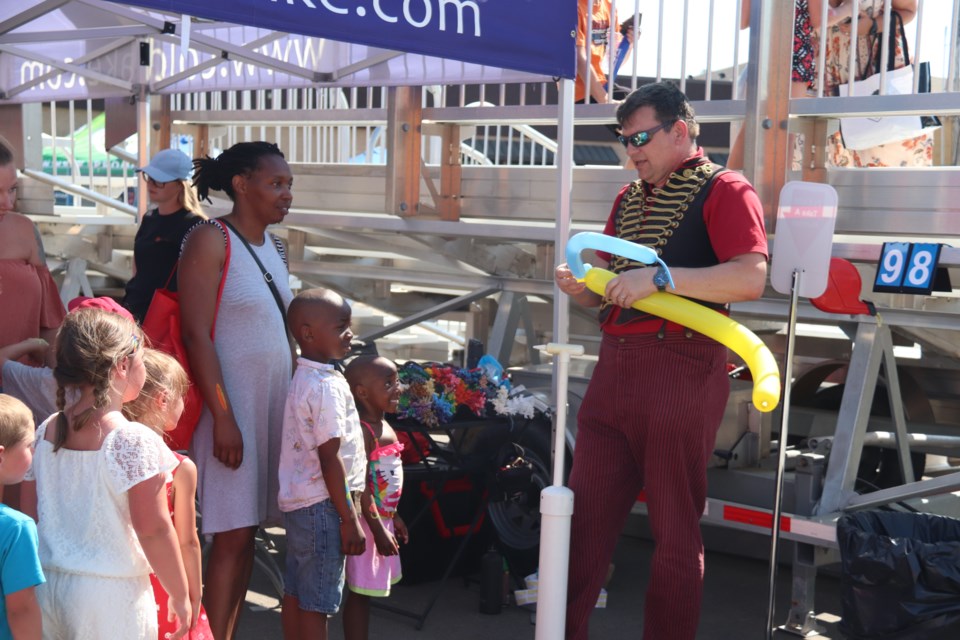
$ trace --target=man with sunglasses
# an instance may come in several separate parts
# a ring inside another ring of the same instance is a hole
[[[586,640],[588,623],[626,518],[642,489],[645,493],[650,527],[655,544],[644,610],[644,637],[648,640],[694,640],[698,626],[703,576],[703,549],[699,526],[706,499],[706,469],[729,394],[726,347],[691,330],[630,307],[634,302],[669,286],[663,270],[601,252],[593,263],[617,274],[600,297],[575,280],[566,264],[558,266],[554,275],[559,289],[584,306],[600,307],[599,320],[603,335],[597,364],[579,412],[576,448],[569,483],[575,497],[571,539],[567,639]],[[651,247],[670,268],[675,287],[669,291],[725,313],[728,303],[758,298],[765,288],[767,249],[762,207],[755,191],[742,175],[711,163],[695,142],[700,129],[686,96],[669,82],[644,85],[626,98],[616,111],[622,140],[640,178],[624,187],[616,198],[604,233]]]

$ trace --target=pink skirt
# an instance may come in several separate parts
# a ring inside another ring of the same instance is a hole
[[[383,556],[378,553],[370,530],[365,519],[361,517],[360,522],[367,541],[364,554],[356,556],[346,556],[346,582],[350,591],[363,595],[375,597],[384,597],[389,596],[392,585],[397,583],[402,577],[400,555]],[[382,522],[387,530],[394,534],[394,523],[392,518],[383,518]]]

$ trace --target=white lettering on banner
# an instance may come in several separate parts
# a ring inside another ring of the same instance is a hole
[[[403,14],[406,19],[408,24],[417,28],[423,28],[428,25],[432,15],[432,8],[430,0],[421,0],[424,5],[424,19],[420,22],[415,21],[410,12],[410,4],[411,0],[404,0]]]
[[[256,75],[257,67],[250,63],[245,63],[239,60],[231,60],[233,68],[233,73],[234,77],[242,77],[244,68],[246,68],[247,74],[250,78]],[[227,77],[226,68],[221,73],[222,77]]]
[[[150,58],[151,72],[158,78],[164,78],[168,76],[167,65],[167,57],[162,49],[158,47],[151,47],[150,54]],[[175,68],[175,64],[171,64],[171,69]]]
[[[478,5],[474,2],[470,0],[465,1],[457,0],[439,0],[440,6],[440,23],[439,25],[440,31],[445,31],[445,22],[446,14],[445,10],[448,5],[454,5],[457,11],[457,34],[464,34],[463,28],[464,8],[469,7],[473,9],[474,25],[474,37],[481,37],[480,22],[480,11]]]
[[[309,0],[302,0],[303,2],[308,8],[314,9],[318,8]],[[295,5],[295,0],[286,0],[287,5]],[[277,0],[272,0],[273,3],[277,2]]]
[[[49,71],[49,68],[41,63],[31,60],[27,60],[21,64],[20,71],[20,82],[21,84],[32,81],[35,78]]]
[[[452,5],[456,18],[456,34],[461,35],[472,33],[474,37],[481,37],[480,5],[475,0],[415,0],[423,5],[423,17],[417,20],[411,11],[411,5],[414,0],[403,0],[403,16],[406,23],[414,28],[423,29],[430,26],[434,13],[434,5],[436,4],[439,21],[438,27],[441,32],[447,31],[447,9]],[[382,0],[370,0],[376,17],[386,23],[398,23],[399,17],[386,13],[381,5]],[[321,7],[332,13],[343,15],[350,13],[347,8],[335,6],[330,0],[319,0]],[[302,2],[306,8],[315,9],[320,8],[311,0],[285,0],[286,5],[292,6]],[[361,5],[355,8],[356,15],[361,18],[367,16],[367,8]],[[465,20],[466,9],[471,9],[470,16],[473,22],[471,30]],[[262,0],[276,5],[284,0]]]
[[[349,9],[335,7],[330,4],[329,0],[321,0],[322,5],[330,11],[334,13],[341,14],[347,14]]]
[[[29,90],[57,90],[63,87],[70,89],[75,86],[86,87],[86,79],[73,72],[59,72]],[[59,70],[55,68],[33,60],[27,60],[21,63],[19,75],[21,84],[33,81],[38,77]],[[67,58],[64,62],[71,63],[73,58]],[[97,82],[91,81],[92,86]]]
[[[72,73],[66,74],[60,74],[62,75],[66,75],[67,77],[64,83],[64,89],[71,89],[77,84],[78,78],[77,74],[70,72]],[[69,64],[73,62],[73,58],[65,58],[65,62]]]
[[[382,8],[380,6],[380,0],[373,0],[374,11],[380,19],[386,22],[391,23],[396,23],[398,20],[398,18],[394,16],[390,16],[383,12]]]

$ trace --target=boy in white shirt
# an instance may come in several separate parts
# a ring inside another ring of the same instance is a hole
[[[279,508],[283,511],[287,537],[285,588],[281,616],[285,640],[326,640],[328,618],[339,610],[343,590],[345,555],[359,555],[365,550],[365,538],[360,526],[358,508],[365,485],[366,454],[358,413],[347,381],[331,362],[348,354],[353,335],[350,329],[351,309],[342,296],[325,289],[309,289],[295,297],[288,310],[288,325],[301,350],[285,407],[279,471]]]

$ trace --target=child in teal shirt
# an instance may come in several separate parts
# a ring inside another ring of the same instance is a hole
[[[25,639],[39,640],[41,636],[41,613],[34,588],[45,581],[38,556],[38,538],[34,519],[0,503],[0,594],[0,640]],[[31,411],[20,401],[8,395],[0,394],[0,483],[4,485],[20,483],[31,464],[34,435],[34,425]]]

